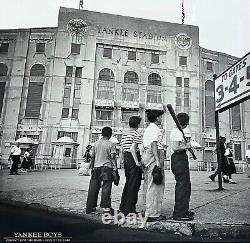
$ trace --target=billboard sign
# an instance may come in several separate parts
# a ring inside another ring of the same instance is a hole
[[[233,105],[249,98],[250,96],[250,52],[239,60],[233,65],[221,74],[215,79],[215,110],[218,111],[226,110],[229,106],[233,106]]]

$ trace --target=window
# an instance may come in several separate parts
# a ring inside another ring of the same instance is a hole
[[[137,84],[139,79],[137,73],[136,73],[132,71],[127,71],[124,76],[124,83],[135,83]]]
[[[159,54],[153,53],[151,55],[151,62],[152,64],[156,64],[159,63]]]
[[[114,81],[114,75],[113,71],[107,68],[102,69],[99,73],[99,80],[108,81]]]
[[[8,68],[6,64],[2,63],[0,63],[0,76],[7,76],[8,70]]]
[[[33,65],[30,71],[30,76],[40,76],[40,77],[45,75],[45,67],[41,64],[36,64],[34,65]]]
[[[1,43],[0,46],[0,53],[8,53],[9,43]]]
[[[179,65],[182,66],[186,66],[187,64],[187,57],[185,56],[180,56],[179,59]]]
[[[110,48],[104,48],[103,51],[103,57],[104,57],[112,59],[112,49]]]
[[[147,94],[147,103],[152,103],[161,104],[162,100],[161,102],[161,92],[159,91],[148,91]]]
[[[45,53],[45,43],[37,43],[36,46],[36,53]]]
[[[96,120],[111,120],[112,112],[111,110],[96,110]]]
[[[0,118],[1,116],[3,104],[3,100],[4,98],[5,88],[6,82],[0,82]]]
[[[80,54],[80,44],[72,43],[71,44],[71,54]]]
[[[210,80],[207,80],[205,84],[205,126],[208,127],[215,127],[215,116],[214,99],[214,82]]]
[[[148,78],[148,84],[150,85],[154,85],[161,86],[161,79],[160,75],[156,73],[153,73],[149,75]]]
[[[66,66],[66,77],[72,77],[73,73],[73,66]]]
[[[136,51],[128,51],[128,60],[136,61]]]
[[[57,139],[58,139],[62,137],[66,136],[72,139],[76,142],[77,142],[78,134],[78,132],[70,132],[62,131],[58,131],[58,135]]]
[[[97,94],[97,99],[113,100],[114,98],[114,92],[110,87],[106,87],[102,86],[100,87],[98,87]]]
[[[239,160],[237,161],[241,160],[242,160],[242,159],[241,144],[234,144],[235,158],[235,160]]]
[[[184,95],[184,107],[189,107],[189,101],[190,101],[189,97],[189,93],[187,92],[185,92]]]
[[[70,157],[71,155],[71,148],[66,148],[65,151],[65,155],[63,156],[67,157]]]
[[[208,61],[207,62],[207,71],[213,71],[213,63]]]
[[[182,87],[182,78],[180,77],[176,77],[176,86],[178,87]]]
[[[72,116],[70,116],[74,119],[78,119],[78,117],[79,109],[72,109]]]
[[[99,137],[102,135],[99,133],[92,133],[91,140],[92,144],[93,143],[99,140]]]
[[[122,100],[125,101],[129,101],[131,102],[138,101],[139,94],[138,90],[139,91],[138,89],[128,88],[123,88],[122,91]]]
[[[42,82],[30,82],[29,84],[28,91],[26,107],[25,114],[26,117],[37,118],[40,116],[40,110],[42,102],[43,84]]]
[[[122,121],[125,122],[129,122],[130,117],[133,116],[138,116],[138,111],[134,111],[122,110]]]
[[[37,64],[33,65],[30,71],[30,77],[34,77],[30,80],[28,90],[27,100],[25,114],[26,117],[37,118],[40,116],[40,110],[42,102],[43,87],[45,71],[45,67],[41,64]],[[43,77],[42,81],[41,77]]]
[[[77,78],[81,78],[82,76],[82,67],[76,67],[75,77]]]
[[[176,93],[176,106],[181,106],[182,104],[181,93],[177,92],[179,93]]]
[[[62,111],[62,118],[68,118],[69,116],[69,108],[63,108]]]
[[[184,78],[184,87],[189,88],[189,78]]]
[[[236,131],[240,131],[241,129],[241,119],[240,104],[237,105],[231,108],[231,114],[232,126],[232,130]]]

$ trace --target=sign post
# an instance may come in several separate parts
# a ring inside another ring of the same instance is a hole
[[[239,60],[233,65],[218,76],[214,74],[215,92],[215,124],[216,128],[217,152],[218,174],[218,180],[219,186],[218,190],[223,190],[222,184],[221,167],[220,139],[219,132],[219,113],[220,113],[246,100],[250,98],[250,52]]]

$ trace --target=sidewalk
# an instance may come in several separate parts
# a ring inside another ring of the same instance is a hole
[[[165,171],[166,185],[163,206],[163,215],[167,215],[168,221],[160,222],[147,223],[144,229],[170,232],[190,236],[199,236],[217,239],[223,238],[230,239],[250,239],[250,179],[244,174],[237,174],[233,177],[238,184],[224,184],[225,191],[217,191],[218,183],[210,181],[208,172],[199,171],[191,171],[192,191],[190,207],[195,213],[195,220],[190,222],[178,222],[171,219],[174,202],[174,187],[175,183],[173,175],[170,171]],[[14,176],[8,175],[9,170],[0,170],[0,203],[16,205],[22,207],[28,206],[34,208],[42,209],[52,213],[60,213],[85,217],[95,221],[101,221],[101,209],[98,213],[86,215],[85,210],[89,180],[90,176],[78,176],[77,170],[68,169],[62,170],[47,170],[24,173],[18,176]],[[112,207],[118,210],[122,191],[125,181],[123,170],[119,170],[121,176],[121,180],[119,186],[113,186],[112,197]],[[140,190],[137,211],[142,210],[142,190]],[[124,224],[123,227],[139,228],[141,225],[130,225]]]

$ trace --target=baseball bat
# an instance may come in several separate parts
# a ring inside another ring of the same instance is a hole
[[[181,125],[177,117],[173,108],[171,104],[167,104],[168,111],[169,111],[178,129],[179,129],[183,136],[185,142],[188,142],[183,130]],[[192,148],[188,149],[189,151],[192,155],[194,160],[198,159],[197,158]]]

